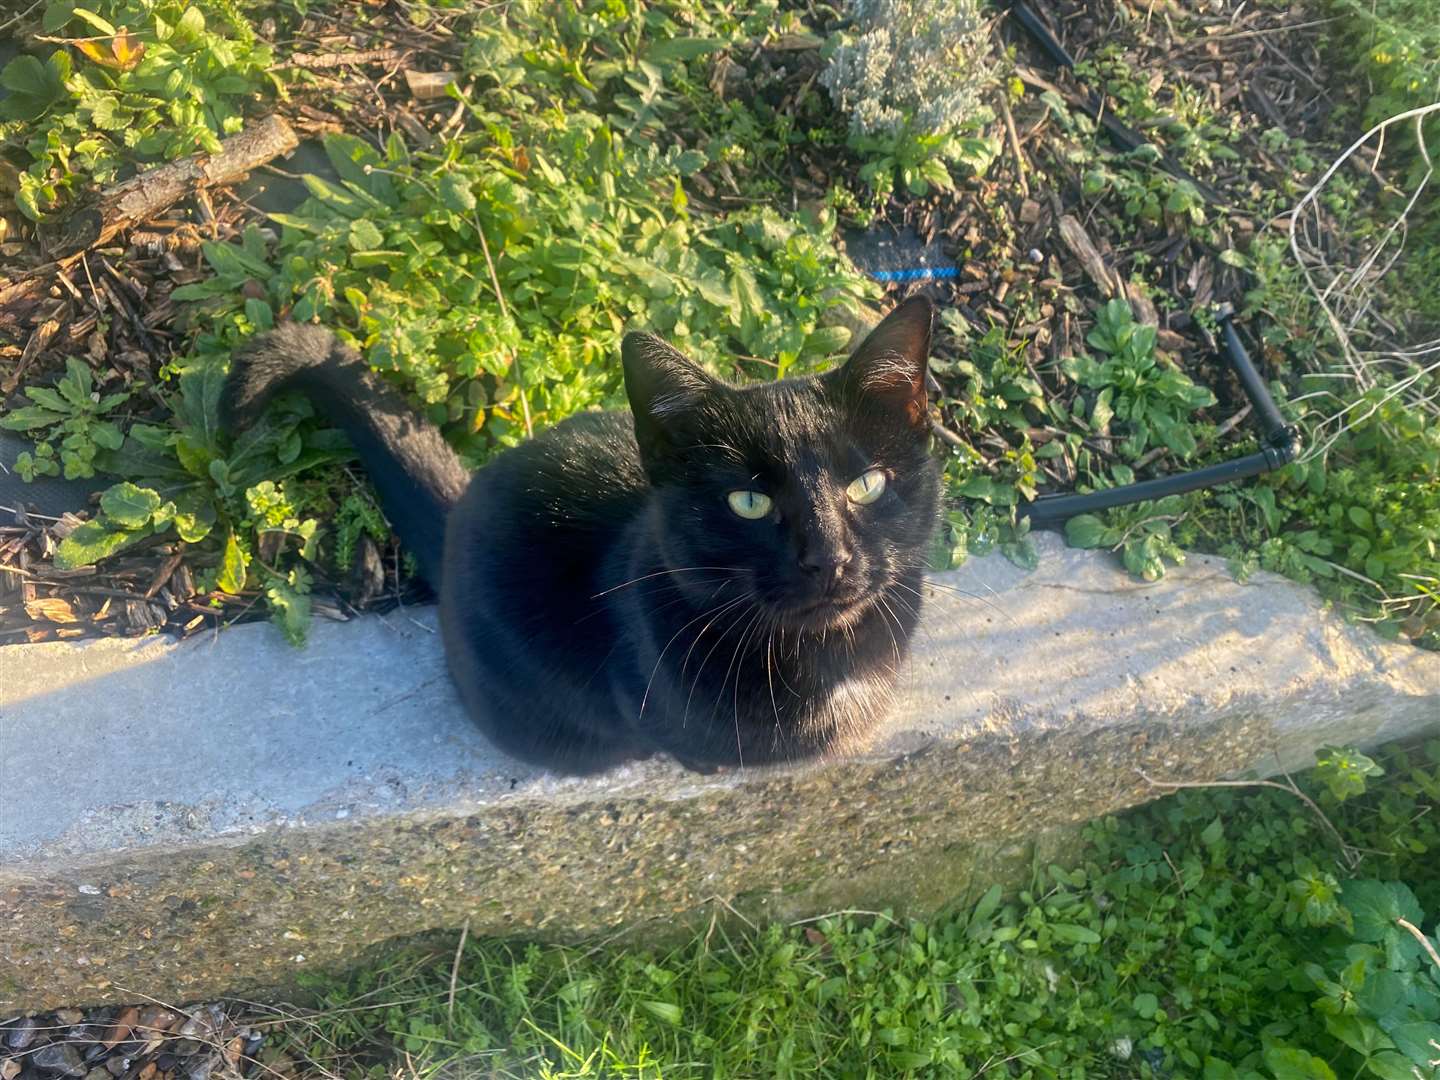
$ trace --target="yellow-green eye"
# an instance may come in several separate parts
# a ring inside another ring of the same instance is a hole
[[[771,509],[773,502],[770,497],[760,492],[750,490],[732,491],[727,498],[731,508],[738,516],[750,520],[757,520],[764,517]]]
[[[886,476],[882,469],[871,469],[860,475],[847,486],[846,495],[854,503],[863,505],[875,502],[884,492],[886,485]]]

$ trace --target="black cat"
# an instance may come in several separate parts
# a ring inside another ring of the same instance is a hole
[[[236,354],[221,404],[232,431],[253,423],[275,391],[301,388],[347,432],[380,495],[389,519],[437,592],[450,671],[472,716],[504,751],[559,772],[581,775],[664,750],[692,769],[793,760],[858,746],[885,712],[920,609],[922,569],[937,515],[939,471],[928,449],[927,364],[933,308],[916,297],[893,310],[843,365],[827,374],[736,388],[715,380],[658,337],[632,332],[622,344],[625,384],[633,412],[574,415],[469,475],[439,432],[322,327],[289,324],[259,338]]]

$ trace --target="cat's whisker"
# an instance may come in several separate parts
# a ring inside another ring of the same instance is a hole
[[[654,681],[665,655],[672,644],[688,627],[714,613],[708,609],[685,624],[672,636],[658,655],[649,677],[637,717],[637,724],[642,719]],[[743,597],[728,601],[722,605],[721,609],[731,606],[741,601]]]
[[[774,642],[774,630],[773,619],[767,623],[766,654],[766,667],[767,681],[774,719],[776,724],[776,735],[778,739],[782,727],[774,690],[773,667],[772,649]]]
[[[883,594],[877,594],[877,600],[887,618],[882,618],[882,622],[885,626],[892,642],[892,648],[895,664],[895,671],[899,669],[901,661],[901,648],[893,630],[891,629],[889,620],[894,619],[895,627],[903,632],[903,623],[890,607]]]
[[[709,622],[696,634],[682,661],[679,674],[682,681],[686,672],[690,658],[699,642],[712,624],[726,611],[745,600],[744,596],[733,598],[735,599],[717,609]]]
[[[927,578],[924,582],[924,587],[933,589],[942,594],[949,594],[958,599],[962,598],[972,600],[990,609],[1013,625],[1018,626],[1013,617],[992,602],[981,596],[956,587],[939,583]],[[902,582],[896,581],[895,585],[912,593],[923,600],[925,598],[924,593]]]
[[[686,599],[680,584],[668,582],[655,586],[657,590],[680,593],[680,595],[657,608],[651,609],[650,614],[654,614]],[[603,614],[607,614],[608,609],[602,605],[598,605],[591,610],[574,621],[572,625],[577,626],[584,622]],[[728,584],[730,579],[721,585]],[[711,599],[715,598],[713,593]]]
[[[742,568],[735,567],[696,566],[670,569],[658,571],[637,577],[604,590],[591,596],[591,600],[599,599],[621,589],[629,587],[641,582],[666,575],[704,571],[722,571],[737,574],[742,572]]]
[[[742,608],[740,612],[719,633],[715,642],[702,660],[691,685],[681,723],[682,729],[688,722],[688,716],[695,691],[699,685],[701,677],[710,658],[723,642],[731,630],[749,613],[749,609]],[[710,623],[705,626],[697,636],[696,643],[716,620],[712,619]],[[723,683],[719,693],[723,695]],[[712,707],[712,718],[714,713],[714,707]]]
[[[757,605],[753,616],[742,632],[737,644],[736,649],[721,685],[721,693],[729,679],[731,667],[735,669],[736,676],[732,704],[737,753],[740,768],[744,768],[743,755],[743,742],[739,719],[739,694],[743,665],[743,661],[736,667],[751,632],[764,615],[764,609]]]

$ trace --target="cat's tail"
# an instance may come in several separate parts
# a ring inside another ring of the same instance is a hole
[[[301,390],[348,435],[379,495],[385,514],[407,549],[415,556],[428,583],[439,589],[447,514],[468,486],[469,474],[438,428],[418,415],[397,392],[372,372],[358,353],[320,326],[289,323],[250,341],[234,355],[221,400],[221,421],[232,431],[244,430],[258,420],[269,400],[280,390]]]

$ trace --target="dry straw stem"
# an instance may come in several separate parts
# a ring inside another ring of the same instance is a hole
[[[1377,386],[1377,368],[1400,373],[1379,399],[1358,398],[1319,422],[1303,461],[1324,455],[1345,432],[1375,414],[1385,403],[1402,396],[1412,405],[1440,418],[1440,392],[1429,388],[1427,377],[1440,369],[1440,338],[1410,347],[1394,346],[1390,340],[1397,331],[1373,310],[1378,286],[1403,253],[1409,215],[1419,202],[1435,171],[1424,133],[1424,118],[1440,111],[1440,101],[1397,114],[1375,125],[1338,156],[1290,213],[1288,229],[1291,252],[1341,349],[1345,369],[1316,372],[1323,376],[1354,382],[1362,392]],[[1424,169],[1398,216],[1353,267],[1332,266],[1327,258],[1320,196],[1341,166],[1370,142],[1376,140],[1371,172],[1383,153],[1389,127],[1412,122]],[[1295,399],[1340,398],[1326,390]],[[1381,334],[1370,328],[1379,323]]]

